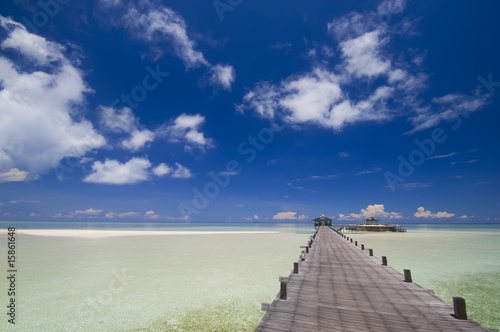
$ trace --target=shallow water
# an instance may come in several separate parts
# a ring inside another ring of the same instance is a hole
[[[18,269],[16,289],[17,315],[15,329],[2,318],[0,330],[6,329],[20,331],[253,331],[264,313],[260,309],[261,302],[271,302],[279,289],[278,276],[288,276],[300,252],[299,245],[304,245],[313,229],[308,225],[282,225],[274,227],[257,227],[274,233],[210,234],[118,237],[100,238],[76,238],[24,235],[18,234]],[[202,231],[222,230],[218,227],[203,226]],[[240,231],[256,231],[253,227],[236,227]],[[0,289],[7,289],[6,279],[2,278]],[[1,291],[1,302],[6,303],[5,291]],[[179,225],[178,230],[187,230]],[[192,230],[201,230],[188,226]]]
[[[260,224],[238,225],[201,225],[115,224],[111,225],[74,223],[62,224],[47,223],[40,228],[89,229],[116,229],[222,231],[267,231],[271,233],[212,234],[86,238],[37,236],[19,234],[18,238],[16,294],[17,308],[16,327],[9,325],[4,312],[0,325],[0,330],[32,331],[253,331],[263,315],[259,305],[263,302],[272,302],[279,289],[278,277],[288,275],[312,231],[311,225],[272,225]],[[405,268],[411,269],[414,281],[427,288],[434,289],[437,295],[449,303],[453,295],[465,297],[469,315],[487,327],[500,327],[500,226],[431,226],[413,227],[406,233],[378,233],[350,234],[354,239],[374,249],[375,256],[387,256],[390,265],[400,271]],[[2,277],[0,284],[0,303],[6,303],[7,278]],[[5,235],[0,235],[0,257],[5,257]],[[16,223],[18,229],[36,228],[30,223]],[[6,271],[6,259],[1,259],[0,266]]]
[[[410,269],[413,281],[428,289],[433,289],[438,296],[450,304],[454,296],[463,297],[466,301],[468,315],[486,327],[500,328],[500,225],[421,225],[412,227],[405,233],[394,233],[390,232],[380,233],[348,233],[359,244],[364,243],[366,248],[373,248],[375,257],[387,256],[388,264],[402,273],[404,269]]]

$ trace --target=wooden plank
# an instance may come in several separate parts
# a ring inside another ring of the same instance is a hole
[[[390,267],[382,265],[381,261],[347,241],[339,234],[325,226],[321,226],[315,234],[314,241],[305,260],[299,262],[298,274],[291,272],[287,285],[287,300],[280,300],[278,295],[255,330],[260,332],[277,331],[416,331],[490,331],[471,319],[459,320],[453,317],[454,309],[442,300],[416,283],[404,283],[404,276]]]

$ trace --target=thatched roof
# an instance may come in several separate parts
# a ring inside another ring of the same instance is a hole
[[[322,221],[326,221],[330,222],[333,220],[324,216],[322,216],[320,217],[312,220],[318,222]]]
[[[369,222],[372,221],[379,221],[379,220],[373,217],[369,218],[365,220]]]

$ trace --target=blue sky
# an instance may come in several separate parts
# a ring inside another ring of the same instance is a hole
[[[0,218],[4,220],[63,221],[77,220],[138,221],[204,221],[229,222],[287,220],[302,221],[324,214],[340,222],[359,221],[372,216],[391,222],[499,222],[499,133],[500,47],[498,43],[500,4],[496,1],[441,2],[392,0],[380,1],[274,1],[136,1],[114,0],[84,1],[18,1],[0,4]]]

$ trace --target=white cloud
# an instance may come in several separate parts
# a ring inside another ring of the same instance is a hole
[[[356,176],[363,175],[372,174],[380,172],[383,169],[379,168],[371,168],[373,169],[358,172],[357,174],[356,172]]]
[[[397,212],[389,212],[385,211],[385,208],[383,204],[375,204],[371,205],[368,205],[365,209],[361,209],[360,213],[350,213],[349,215],[339,214],[339,220],[348,220],[365,219],[373,217],[384,218],[394,219],[398,219],[403,218],[401,214]]]
[[[139,40],[150,42],[167,41],[172,45],[173,51],[185,64],[188,68],[193,67],[198,67],[201,65],[209,65],[202,53],[196,49],[196,44],[188,35],[186,22],[183,17],[174,11],[167,7],[154,5],[148,1],[142,1],[138,3],[129,2],[127,11],[123,17],[121,23],[133,37]]]
[[[453,213],[449,213],[445,211],[443,212],[432,213],[431,211],[427,210],[426,211],[424,207],[419,207],[415,213],[414,214],[415,217],[420,218],[439,218],[437,219],[446,218],[450,218],[454,216],[456,215]]]
[[[147,158],[139,158],[135,157],[124,163],[120,163],[119,161],[107,159],[103,162],[97,161],[92,165],[92,173],[83,179],[84,182],[93,183],[118,185],[139,183],[148,180],[154,175],[160,177],[170,174],[172,178],[187,179],[192,177],[191,171],[186,167],[176,162],[174,169],[163,162],[154,168]]]
[[[252,90],[245,95],[242,104],[237,106],[237,110],[241,112],[247,109],[254,109],[261,117],[270,118],[280,117],[287,123],[294,124],[309,123],[336,130],[340,130],[348,124],[363,121],[378,121],[388,118],[385,105],[386,101],[392,94],[392,88],[384,86],[378,88],[365,98],[357,101],[351,100],[343,91],[341,85],[342,78],[325,69],[315,68],[312,72],[291,77],[283,81],[278,85],[272,85],[262,81]]]
[[[322,55],[314,49],[314,67],[308,72],[295,73],[278,83],[260,81],[242,98],[242,103],[236,106],[236,110],[241,113],[249,109],[264,118],[283,121],[296,129],[302,125],[312,125],[339,131],[350,125],[364,121],[379,122],[388,121],[401,116],[408,117],[413,128],[408,133],[410,134],[436,125],[443,120],[452,118],[463,112],[471,112],[481,109],[487,103],[488,98],[467,98],[459,94],[451,94],[441,98],[434,98],[431,102],[423,100],[423,93],[427,88],[428,76],[423,70],[413,51],[408,48],[394,48],[391,44],[395,36],[405,35],[410,36],[414,33],[415,26],[414,22],[405,18],[399,19],[395,16],[406,8],[406,0],[386,0],[381,2],[375,10],[359,13],[353,12],[332,20],[327,26],[328,30],[333,36],[340,51],[340,59],[334,67],[327,64],[331,63],[329,54]]]
[[[396,219],[397,219],[401,218],[401,214],[396,212],[386,212],[383,204],[374,204],[372,205],[368,205],[366,209],[361,209],[361,213],[364,218],[377,217],[388,217],[391,219],[395,218]]]
[[[149,219],[158,219],[160,216],[153,211],[151,210],[149,211],[148,211],[144,214],[144,218],[145,217]]]
[[[109,184],[121,185],[122,184],[132,184],[144,181],[149,179],[149,168],[151,167],[151,163],[146,158],[133,158],[123,164],[115,160],[106,159],[104,163],[97,161],[92,165],[92,173],[85,177],[83,181],[92,183]]]
[[[100,214],[103,210],[90,208],[86,210],[77,210],[73,212],[73,215],[81,215],[96,216]]]
[[[462,219],[465,219],[470,218],[466,215],[463,215],[458,218]]]
[[[131,133],[131,137],[129,139],[122,141],[122,146],[132,151],[136,151],[143,147],[146,143],[151,142],[153,141],[155,137],[154,133],[149,130],[145,129],[146,130],[135,130]]]
[[[275,215],[274,215],[272,219],[277,220],[295,220],[298,218],[294,215],[298,214],[295,212],[281,212]]]
[[[226,90],[230,90],[231,86],[235,79],[235,71],[233,67],[228,65],[213,65],[206,60],[202,52],[197,49],[197,44],[189,35],[186,22],[180,14],[167,7],[149,0],[137,1],[130,1],[125,5],[116,6],[116,1],[105,0],[101,0],[101,9],[108,17],[107,22],[119,27],[124,28],[134,39],[151,45],[152,49],[156,54],[156,58],[163,56],[163,51],[169,46],[172,53],[183,61],[187,69],[196,68],[203,66],[208,68],[210,75],[209,81],[214,85],[219,86]]]
[[[382,14],[383,15],[388,15],[401,13],[405,8],[406,6],[406,0],[386,0],[381,2],[377,8],[378,13]]]
[[[109,212],[105,214],[105,218],[109,219],[118,218],[134,217],[138,215],[140,213],[134,212],[123,212],[121,213]]]
[[[111,107],[104,106],[100,106],[101,116],[101,125],[108,130],[112,132],[119,133],[130,133],[137,128],[138,121],[135,116],[132,110],[128,107],[124,107],[120,109],[116,109]]]
[[[353,74],[358,77],[366,76],[369,77],[376,76],[384,73],[388,73],[391,67],[390,61],[381,57],[380,50],[387,40],[381,38],[381,32],[375,29],[374,31],[368,32],[359,37],[341,42],[340,45],[341,50],[346,59],[346,68],[348,72]]]
[[[453,93],[440,97],[432,98],[433,108],[424,108],[416,115],[410,118],[414,128],[407,133],[411,134],[435,126],[445,120],[449,120],[457,117],[463,114],[471,113],[481,109],[490,102],[487,97],[477,98],[461,94]]]
[[[155,134],[151,131],[147,129],[141,129],[138,119],[130,108],[126,107],[119,109],[115,109],[111,107],[100,106],[101,124],[102,127],[114,133],[122,133],[131,135],[126,139],[122,140],[121,145],[124,148],[132,151],[136,151],[144,147],[148,142],[152,142],[155,138]]]
[[[254,215],[253,218],[255,220],[259,220],[259,216],[258,215]]]
[[[179,142],[183,141],[187,144],[194,145],[202,149],[213,146],[213,140],[205,137],[203,133],[199,131],[201,126],[205,123],[205,117],[199,114],[191,115],[183,113],[174,120],[173,124],[161,126],[156,132],[159,136],[167,137],[172,142]]]
[[[189,169],[185,167],[178,163],[175,164],[175,168],[173,171],[172,177],[175,178],[180,178],[185,179],[193,177]]]
[[[64,47],[28,32],[24,26],[0,15],[1,26],[7,33],[7,37],[1,44],[2,49],[10,49],[29,63],[25,68],[15,64],[5,56],[0,56],[0,79],[2,87],[0,91],[0,157],[0,172],[5,172],[14,168],[27,172],[33,177],[57,166],[64,157],[83,157],[87,152],[105,145],[105,139],[95,131],[91,123],[81,117],[79,107],[85,102],[85,94],[91,91],[84,81],[82,72],[63,56]]]
[[[308,220],[311,218],[307,215],[301,215],[296,219],[301,220]]]
[[[24,181],[26,180],[28,176],[28,172],[24,171],[22,171],[16,168],[13,168],[6,172],[0,173],[0,183],[7,182],[17,182]]]
[[[154,174],[159,177],[164,176],[172,172],[172,168],[165,164],[166,163],[161,163],[161,164],[154,168],[153,171]]]
[[[65,49],[61,44],[48,41],[44,38],[29,32],[26,29],[23,25],[8,18],[0,16],[0,25],[6,30],[10,32],[9,37],[2,42],[1,47],[3,49],[11,48],[29,58],[37,64],[40,65],[45,65],[54,61],[66,61],[63,53]]]
[[[451,152],[451,153],[444,155],[434,155],[427,158],[428,160],[433,159],[439,159],[446,158],[457,155],[457,153],[455,152]]]
[[[212,67],[211,70],[210,82],[214,85],[218,85],[222,87],[222,88],[226,90],[230,90],[233,82],[235,81],[235,70],[232,66],[228,65],[221,65],[219,64]]]

